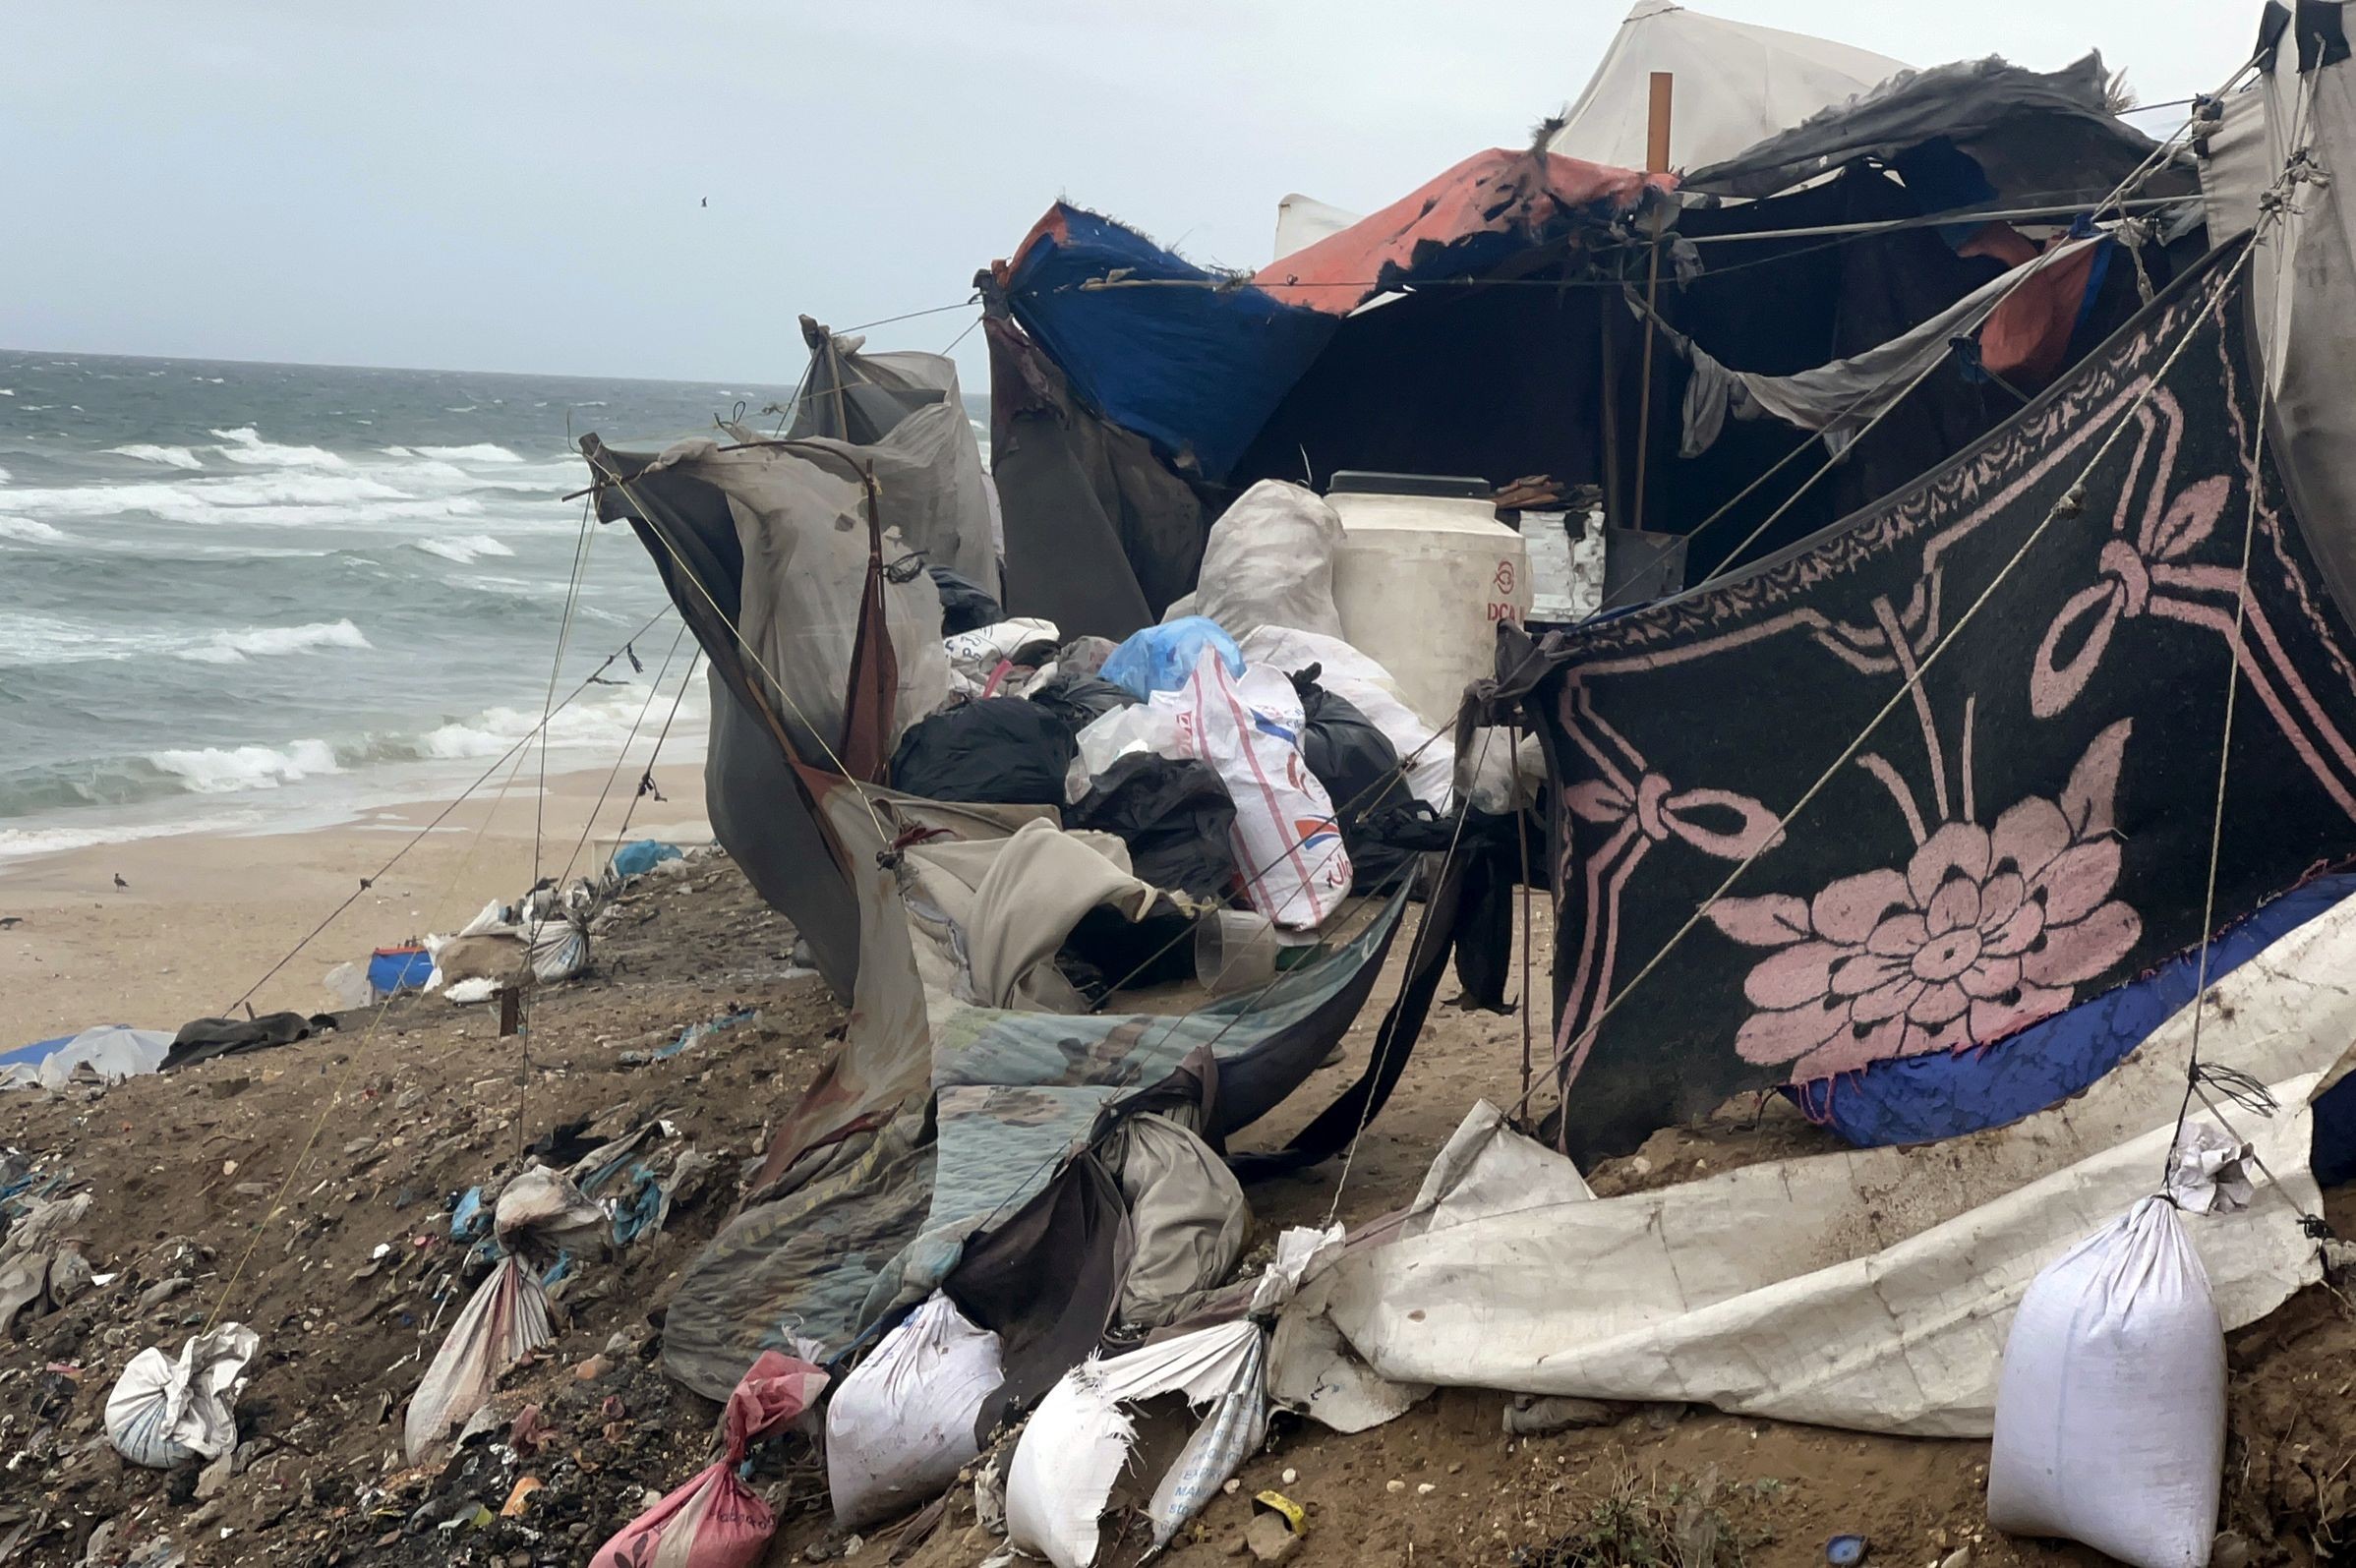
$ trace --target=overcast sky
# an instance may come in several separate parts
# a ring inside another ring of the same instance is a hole
[[[842,325],[964,300],[973,270],[1009,250],[1057,196],[1119,215],[1200,261],[1253,266],[1269,259],[1276,200],[1293,190],[1359,211],[1383,204],[1479,147],[1517,145],[1582,85],[1622,15],[1623,0],[1260,0],[1147,7],[1061,0],[890,0],[861,8],[768,0],[0,0],[0,347],[780,382],[799,374],[798,312]],[[1990,52],[2049,70],[2095,46],[2152,103],[2215,86],[2248,51],[2260,6],[2243,0],[2005,0],[1868,6],[1834,0],[1704,0],[1703,11],[1834,37],[1922,66]],[[877,346],[942,348],[971,319],[960,312],[874,330]],[[959,348],[969,386],[985,382],[977,332]]]

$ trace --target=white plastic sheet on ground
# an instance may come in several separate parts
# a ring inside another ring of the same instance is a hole
[[[1307,768],[1297,742],[1306,719],[1300,699],[1287,677],[1272,668],[1247,668],[1243,676],[1230,675],[1217,650],[1206,648],[1186,685],[1175,692],[1154,692],[1149,704],[1174,716],[1179,754],[1208,762],[1220,777],[1237,810],[1231,834],[1249,903],[1279,926],[1309,931],[1323,926],[1349,894],[1354,876],[1325,787]]]
[[[234,1448],[237,1438],[233,1408],[244,1383],[244,1368],[259,1349],[259,1335],[234,1321],[186,1341],[176,1361],[154,1346],[144,1350],[126,1366],[107,1398],[103,1422],[109,1441],[128,1461],[147,1468],[168,1469],[193,1457],[212,1459]]]
[[[144,1030],[121,1025],[102,1025],[84,1030],[36,1063],[16,1064],[0,1069],[0,1090],[37,1085],[52,1090],[63,1089],[79,1069],[86,1068],[107,1083],[157,1072],[175,1037],[168,1031]]]
[[[2040,1272],[2022,1300],[2005,1349],[1988,1478],[1988,1522],[2006,1533],[2076,1539],[2137,1568],[2202,1568],[2211,1557],[2226,1431],[2226,1359],[2223,1335],[2205,1269],[2187,1231],[2204,1219],[2181,1216],[2167,1199],[2151,1195]]]
[[[1331,1321],[1378,1374],[1396,1380],[1621,1400],[1701,1402],[1729,1411],[1855,1429],[1962,1438],[1992,1431],[2000,1357],[2016,1304],[2039,1269],[2152,1191],[2164,1168],[2185,1079],[2192,1016],[2188,1009],[2085,1094],[2014,1126],[1922,1148],[1852,1151],[1758,1164],[1661,1191],[1597,1199],[1569,1164],[1509,1132],[1494,1108],[1478,1106],[1442,1155],[1395,1242],[1343,1255],[1325,1291]],[[2356,911],[2335,909],[2284,938],[2211,988],[2202,1055],[2266,1082],[2283,1108],[2268,1121],[2235,1122],[2284,1189],[2262,1188],[2248,1211],[2185,1220],[2228,1329],[2257,1320],[2319,1275],[2315,1245],[2302,1234],[2298,1210],[2321,1205],[2310,1168],[2309,1093],[2356,1035]]]
[[[582,1195],[566,1176],[536,1167],[512,1180],[494,1207],[494,1233],[506,1251],[468,1301],[412,1397],[404,1425],[404,1451],[411,1463],[420,1463],[489,1399],[506,1368],[553,1338],[548,1299],[539,1277],[541,1269],[563,1247],[588,1245],[605,1232],[609,1222],[605,1210]]]
[[[1248,668],[1266,665],[1290,676],[1313,665],[1320,667],[1318,681],[1325,689],[1352,704],[1391,742],[1401,758],[1403,777],[1412,795],[1445,814],[1452,800],[1455,754],[1449,734],[1425,724],[1407,705],[1393,676],[1380,664],[1340,638],[1284,626],[1263,625],[1238,640]]]
[[[1208,618],[1239,640],[1265,625],[1296,627],[1338,639],[1342,629],[1332,591],[1332,560],[1344,535],[1339,517],[1325,500],[1301,486],[1279,480],[1263,480],[1249,488],[1227,508],[1207,534],[1191,611]]]
[[[940,1493],[979,1452],[974,1430],[982,1403],[1002,1384],[1004,1375],[998,1335],[970,1323],[947,1298],[936,1293],[881,1341],[872,1355],[837,1385],[826,1415],[826,1468],[835,1520],[845,1530],[864,1529]]]
[[[1340,1242],[1340,1232],[1292,1229],[1279,1237],[1276,1252],[1255,1291],[1249,1317],[1162,1340],[1116,1358],[1092,1360],[1065,1375],[1038,1405],[1015,1449],[1006,1480],[1006,1522],[1010,1543],[1064,1568],[1090,1568],[1098,1552],[1100,1520],[1136,1438],[1134,1405],[1158,1397],[1179,1394],[1204,1415],[1192,1437],[1159,1481],[1147,1510],[1154,1547],[1163,1547],[1266,1437],[1266,1320],[1289,1300],[1307,1269]]]

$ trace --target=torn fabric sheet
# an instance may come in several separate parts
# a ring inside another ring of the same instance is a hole
[[[1443,1155],[1394,1242],[1342,1255],[1326,1289],[1332,1322],[1380,1375],[1393,1379],[1612,1400],[1694,1402],[1776,1420],[1914,1435],[1979,1438],[1990,1433],[2001,1354],[2013,1310],[2036,1271],[2153,1190],[2163,1173],[2188,1067],[2193,1017],[2186,1010],[2087,1094],[2012,1127],[1923,1148],[1847,1152],[1766,1163],[1650,1192],[1596,1199],[1571,1164],[1508,1131],[1495,1108],[1479,1106]],[[2268,1083],[2284,1112],[2235,1124],[2282,1188],[2262,1188],[2247,1212],[2187,1218],[2228,1330],[2261,1318],[2320,1273],[2299,1214],[2321,1206],[2309,1164],[2309,1094],[2356,1034],[2356,1000],[2338,980],[2356,960],[2356,914],[2334,910],[2246,964],[2210,991],[2201,1055]]]

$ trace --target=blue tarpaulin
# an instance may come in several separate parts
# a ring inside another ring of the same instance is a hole
[[[615,852],[612,862],[613,872],[621,877],[632,877],[645,874],[663,862],[681,858],[681,851],[675,845],[661,841],[641,840],[625,844]]]
[[[1934,1141],[2008,1124],[2066,1099],[2099,1079],[2193,998],[2201,961],[2197,948],[2168,960],[2150,972],[1983,1049],[1934,1053],[1874,1063],[1861,1071],[1786,1088],[1783,1092],[1808,1115],[1859,1147]],[[2217,937],[2209,948],[2209,979],[2211,984],[2275,942],[2356,893],[2356,872],[2319,878],[2274,900]]]
[[[1336,328],[1338,317],[1284,303],[1247,282],[1210,288],[1217,276],[1164,250],[1132,229],[1094,213],[1058,203],[1031,233],[1010,268],[1006,287],[1011,314],[1067,375],[1081,397],[1106,419],[1146,436],[1180,468],[1222,480]],[[1108,279],[1120,286],[1083,288]]]

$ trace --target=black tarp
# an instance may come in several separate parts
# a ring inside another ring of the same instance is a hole
[[[1550,668],[1525,705],[1545,738],[1558,806],[1557,1044],[1564,1095],[1562,1141],[1581,1160],[1631,1150],[1653,1130],[1710,1110],[1734,1093],[1932,1050],[2004,1049],[2006,1036],[2198,941],[2242,544],[2253,506],[2247,457],[2259,403],[2244,330],[2244,286],[2217,300],[2238,247],[2191,271],[2102,350],[1984,440],[1865,512],[1722,584],[1549,639]],[[2215,895],[2218,919],[2233,919],[2356,844],[2356,643],[2323,588],[2268,456],[2261,453],[2246,648]],[[1671,944],[1721,882],[1766,844],[1705,919]],[[2054,513],[2099,450],[2076,513]],[[1775,826],[1823,778],[1823,786],[1780,835]]]

